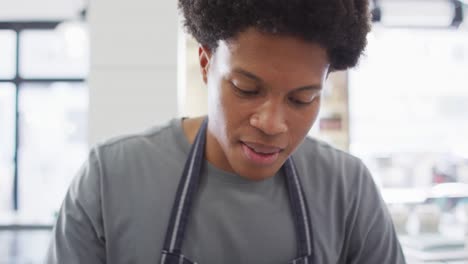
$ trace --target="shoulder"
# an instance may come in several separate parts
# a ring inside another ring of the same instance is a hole
[[[368,174],[367,169],[360,159],[344,151],[338,149],[324,142],[310,137],[306,137],[293,156],[296,166],[299,167],[311,177],[325,178],[330,181],[337,181],[350,183],[358,179],[356,178]]]
[[[183,142],[180,142],[180,136],[177,134],[178,130],[177,123],[181,119],[173,119],[161,125],[152,127],[142,132],[114,137],[97,144],[91,149],[94,155],[101,159],[112,160],[114,164],[121,159],[125,159],[131,157],[142,157],[148,155],[154,155],[160,153],[170,154],[172,152],[182,149]]]
[[[337,209],[344,210],[350,205],[349,203],[364,196],[370,199],[376,199],[375,195],[371,195],[371,193],[376,193],[377,189],[375,185],[372,177],[364,163],[357,157],[336,148],[328,144],[312,138],[306,138],[294,154],[293,159],[301,179],[305,191],[310,199],[320,201],[327,201],[327,204],[333,203]],[[362,189],[376,191],[370,193],[364,194]]]
[[[142,132],[112,138],[97,144],[91,150],[88,159],[88,163],[93,163],[98,168],[99,176],[107,179],[112,178],[114,183],[119,181],[126,182],[131,179],[150,177],[150,172],[158,171],[162,168],[166,169],[175,168],[184,160],[188,152],[186,148],[188,143],[184,141],[183,134],[180,125],[180,119],[174,119],[164,124],[150,128]]]
[[[180,141],[179,129],[174,124],[179,121],[175,119],[160,126],[156,126],[139,133],[112,138],[95,145],[91,150],[84,168],[76,178],[75,188],[79,191],[86,186],[95,185],[96,192],[101,192],[100,197],[106,205],[107,209],[112,211],[114,204],[119,203],[118,207],[130,210],[136,201],[141,202],[146,199],[153,199],[155,193],[161,193],[168,189],[172,190],[176,185],[178,177],[173,176],[181,174],[183,168],[180,164],[185,161],[186,156],[185,143]],[[124,202],[121,196],[123,192],[127,198]]]
[[[308,136],[304,140],[302,144],[298,147],[297,153],[305,157],[314,157],[319,159],[326,164],[332,163],[336,166],[336,162],[343,162],[350,165],[354,164],[358,164],[362,163],[360,159],[354,156],[349,153],[342,150],[336,148],[327,143],[317,139]]]

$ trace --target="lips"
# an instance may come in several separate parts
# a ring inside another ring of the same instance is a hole
[[[273,146],[269,146],[261,144],[248,142],[242,142],[242,147],[244,154],[248,160],[256,164],[261,165],[271,165],[278,159],[279,153],[284,149],[279,147]]]
[[[263,154],[272,154],[278,152],[279,152],[283,149],[278,147],[273,146],[269,146],[261,144],[255,143],[245,142],[241,142],[244,144],[248,147],[255,151],[255,152]]]

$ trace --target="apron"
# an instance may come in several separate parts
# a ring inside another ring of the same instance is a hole
[[[196,193],[204,160],[204,154],[206,139],[206,134],[208,119],[206,118],[203,122],[191,147],[177,191],[166,235],[161,257],[160,264],[198,264],[184,256],[181,251],[187,225],[193,200]],[[292,160],[288,158],[281,168],[285,174],[290,203],[292,210],[295,226],[297,243],[298,247],[297,252],[297,258],[289,262],[291,264],[313,264],[312,232],[308,208],[297,172]]]

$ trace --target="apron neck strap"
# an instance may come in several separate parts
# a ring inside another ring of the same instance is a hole
[[[208,121],[207,117],[203,122],[199,130],[192,146],[185,164],[184,170],[177,191],[176,196],[172,210],[171,216],[167,231],[164,245],[164,249],[169,252],[181,253],[180,252],[185,235],[186,226],[189,218],[189,215],[194,196],[198,188],[199,179],[201,174],[202,165],[204,160],[204,153],[206,141],[206,133]]]
[[[312,230],[309,211],[307,201],[298,175],[297,170],[291,157],[287,159],[282,168],[286,177],[286,180],[291,208],[293,215],[295,225],[298,251],[298,257],[313,256],[313,248],[312,241],[314,241],[312,235]]]
[[[208,122],[208,117],[203,122],[191,147],[178,188],[167,231],[164,246],[165,251],[173,253],[180,254],[185,235],[186,227],[188,222],[193,200],[197,190],[204,160],[204,154],[206,142],[206,134]],[[295,226],[299,257],[309,256],[313,254],[312,241],[312,231],[310,221],[310,216],[307,204],[295,166],[291,158],[288,158],[282,168],[285,175],[290,203],[292,210]]]

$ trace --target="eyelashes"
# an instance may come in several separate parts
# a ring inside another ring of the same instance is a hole
[[[249,90],[251,89],[243,89],[237,86],[232,82],[229,82],[232,87],[232,88],[236,94],[242,98],[248,99],[258,97],[256,96],[260,95],[260,91],[259,89],[253,90],[255,89]],[[304,107],[312,104],[317,101],[318,98],[320,98],[320,94],[315,94],[311,99],[307,100],[303,100],[296,98],[293,96],[288,97],[288,102],[289,100],[290,104],[296,107]]]
[[[310,101],[308,101],[306,102],[292,98],[289,98],[289,99],[292,103],[297,105],[300,106],[306,106],[311,104],[315,101],[315,97]]]
[[[293,93],[289,95],[287,99],[289,104],[295,107],[299,108],[308,106],[314,104],[321,96],[321,90],[315,90],[313,91],[297,91],[297,93]],[[228,81],[230,85],[236,94],[240,97],[246,99],[252,99],[256,98],[262,94],[262,89],[255,87],[241,88],[236,82],[231,80],[232,81]]]
[[[230,83],[235,91],[239,94],[243,96],[254,96],[259,94],[259,91],[257,90],[251,89],[253,90],[242,89],[240,88],[232,82],[230,82]]]

